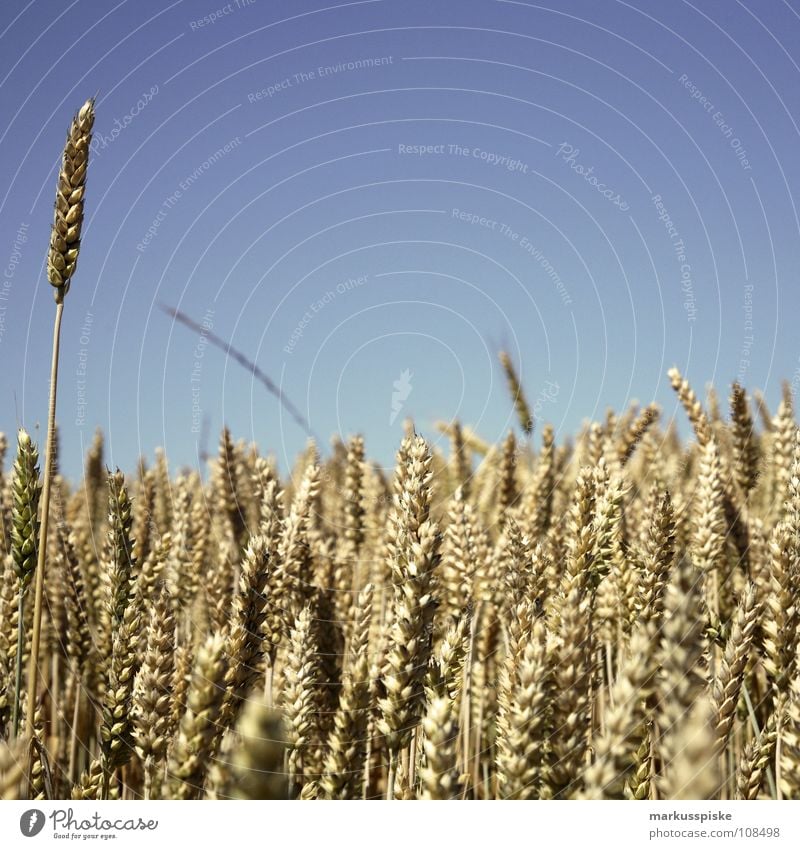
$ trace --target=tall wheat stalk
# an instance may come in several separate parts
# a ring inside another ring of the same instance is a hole
[[[36,576],[32,635],[27,688],[26,737],[32,740],[34,735],[36,700],[38,685],[40,639],[49,523],[49,511],[56,432],[55,421],[60,337],[64,303],[77,262],[84,214],[83,203],[94,115],[94,99],[88,99],[73,120],[68,134],[59,175],[48,261],[48,279],[53,286],[56,305],[53,334],[46,449],[42,492],[41,521]]]

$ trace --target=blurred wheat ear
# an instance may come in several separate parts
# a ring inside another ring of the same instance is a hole
[[[509,390],[519,421],[520,427],[528,437],[533,433],[534,425],[534,418],[515,367],[509,354],[505,351],[500,351],[498,356],[507,380]]]
[[[55,451],[55,421],[60,335],[64,301],[77,265],[84,214],[83,204],[94,116],[94,100],[89,98],[74,117],[68,133],[58,178],[53,224],[47,261],[48,279],[53,287],[56,306],[53,334],[48,423],[42,493],[41,520],[36,570],[34,607],[28,677],[26,713],[26,735],[30,740],[34,736],[39,653],[49,517],[49,511],[53,458]]]

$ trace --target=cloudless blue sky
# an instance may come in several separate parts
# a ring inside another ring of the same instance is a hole
[[[33,428],[45,418],[53,302],[44,267],[60,151],[71,116],[87,96],[98,94],[82,253],[65,309],[59,405],[63,468],[75,478],[95,426],[106,430],[111,462],[127,468],[162,444],[174,465],[196,465],[204,420],[211,451],[222,424],[288,463],[305,442],[305,434],[243,369],[158,310],[158,302],[177,306],[256,360],[302,410],[326,447],[329,434],[364,432],[371,455],[390,462],[409,414],[428,436],[436,419],[460,418],[495,440],[514,422],[496,352],[505,346],[518,363],[529,399],[562,436],[635,398],[676,410],[665,372],[676,363],[699,390],[713,380],[725,395],[734,378],[776,400],[783,377],[800,385],[797,334],[799,240],[800,5],[795,2],[663,2],[368,0],[336,4],[318,0],[176,0],[3,0],[0,22],[0,242],[0,429]],[[392,417],[394,384],[410,372],[399,415]]]

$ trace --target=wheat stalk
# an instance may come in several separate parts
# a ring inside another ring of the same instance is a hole
[[[42,494],[41,528],[37,562],[37,569],[27,692],[29,696],[26,717],[26,735],[31,741],[34,737],[35,709],[38,679],[42,608],[48,538],[50,492],[55,450],[55,425],[60,333],[64,302],[77,263],[83,219],[83,202],[94,115],[94,102],[91,98],[81,108],[73,120],[68,134],[58,181],[53,225],[47,262],[49,282],[54,286],[56,306],[53,335],[47,436]]]

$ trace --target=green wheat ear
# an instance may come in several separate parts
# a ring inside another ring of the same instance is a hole
[[[18,447],[11,486],[12,502],[11,554],[18,583],[16,664],[12,721],[14,736],[18,734],[22,692],[22,665],[24,653],[25,631],[24,603],[26,594],[37,566],[39,533],[38,511],[40,488],[38,462],[38,450],[24,429],[18,431]]]
[[[16,573],[19,580],[21,593],[28,588],[35,571],[37,560],[37,544],[39,533],[38,509],[40,489],[38,462],[39,456],[37,448],[26,431],[20,428],[18,435],[18,449],[13,471],[12,494],[13,499],[12,514],[12,542],[11,549]]]

